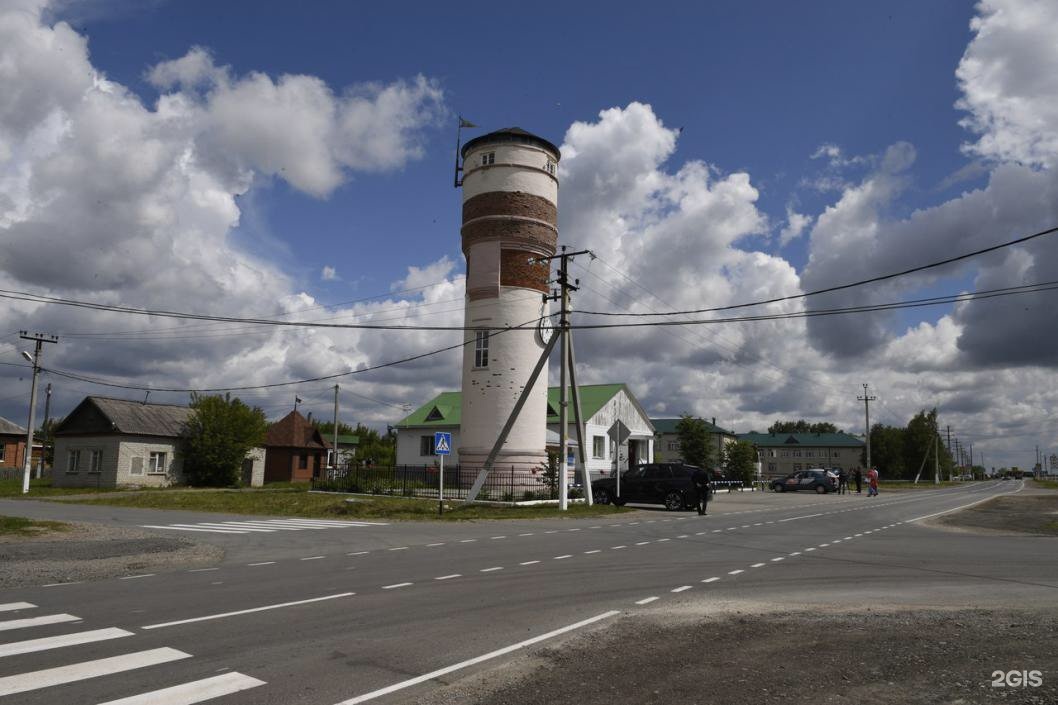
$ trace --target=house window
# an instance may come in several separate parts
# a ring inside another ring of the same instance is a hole
[[[773,474],[777,472],[777,464],[773,462],[769,462],[768,465],[768,472]]]
[[[74,474],[79,471],[81,450],[70,450],[68,453],[67,471],[65,472]]]
[[[102,450],[92,450],[90,453],[89,473],[101,473],[102,457]]]
[[[299,457],[299,469],[308,469],[308,453],[302,453]]]
[[[474,368],[484,368],[488,367],[489,359],[489,331],[476,331],[475,346],[475,357]]]
[[[481,166],[491,165],[495,163],[495,152],[489,152],[481,154]]]
[[[669,441],[667,447],[669,451],[680,451],[681,447],[679,441]]]
[[[804,453],[805,457],[809,458],[814,457],[814,451],[812,450],[805,450]]]
[[[0,463],[4,462],[5,456],[6,445],[2,443],[0,443]]]
[[[431,456],[435,454],[435,447],[434,443],[435,439],[435,435],[424,435],[420,437],[420,456]]]
[[[167,452],[152,451],[149,455],[148,466],[148,474],[165,474],[167,470]]]
[[[790,457],[790,451],[788,450],[782,450],[780,453],[781,457],[787,458]]]
[[[794,450],[793,453],[793,457],[801,457],[801,450]]]
[[[554,175],[556,170],[556,164],[551,160],[547,160],[545,168],[549,174]]]
[[[594,458],[601,459],[605,457],[605,437],[595,435],[592,440],[592,457]]]

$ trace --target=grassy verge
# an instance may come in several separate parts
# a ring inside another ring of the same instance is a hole
[[[42,497],[83,494],[91,494],[118,491],[113,488],[102,488],[82,487],[78,488],[68,487],[52,487],[50,478],[30,479],[30,494],[22,495],[22,479],[0,479],[0,498],[25,498],[30,499]]]
[[[1058,490],[1058,481],[1052,480],[1033,480],[1035,487],[1045,489]]]
[[[69,525],[53,521],[37,521],[19,517],[0,516],[0,536],[14,536],[19,537],[34,536],[51,531],[64,531],[70,529]]]
[[[346,496],[309,493],[301,490],[230,491],[222,490],[204,490],[195,492],[163,492],[104,496],[76,501],[81,504],[231,513],[345,519],[409,520],[439,520],[520,519],[566,517],[574,518],[608,515],[630,510],[607,505],[571,505],[566,513],[553,506],[532,506],[522,507],[479,505],[465,506],[458,502],[447,503],[445,514],[439,517],[437,503],[419,500],[382,497],[357,497],[349,503]]]
[[[879,485],[881,491],[890,490],[921,490],[936,489],[940,488],[966,486],[972,484],[972,481],[942,481],[938,484],[934,484],[931,478],[928,480],[924,479],[916,484],[911,481],[888,481],[882,480]],[[865,481],[863,492],[867,491]]]

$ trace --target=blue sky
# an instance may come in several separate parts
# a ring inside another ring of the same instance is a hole
[[[932,2],[489,3],[207,2],[195,0],[8,0],[0,12],[0,287],[73,298],[238,316],[307,315],[409,323],[461,324],[460,192],[451,186],[457,114],[489,130],[516,124],[565,146],[559,207],[562,242],[598,252],[575,303],[594,310],[631,305],[639,310],[697,308],[789,295],[923,264],[1058,224],[1058,7],[1047,0]],[[626,381],[653,414],[697,413],[737,429],[764,428],[777,417],[803,417],[858,428],[863,381],[877,391],[881,419],[894,424],[938,405],[943,422],[981,439],[997,462],[1012,462],[1031,438],[1058,448],[1058,431],[1043,422],[1058,400],[1050,349],[1058,344],[1058,310],[1045,293],[1029,297],[867,316],[579,335],[578,359],[584,383]],[[247,329],[139,320],[75,310],[13,305],[0,309],[0,334],[28,327],[57,332],[63,341],[49,357],[59,369],[150,388],[259,385],[368,367],[456,342],[460,333]],[[957,267],[841,294],[837,301],[863,304],[1047,280],[1058,247],[1042,240]],[[349,417],[381,428],[434,394],[460,385],[454,352],[350,379]],[[326,384],[247,393],[270,414],[284,413],[294,392],[323,412],[331,395]],[[24,386],[17,337],[0,335],[0,375],[15,392]],[[66,381],[56,387],[59,413],[101,387]],[[0,392],[0,416],[23,417],[23,400]],[[437,286],[368,302],[356,299],[425,284]]]
[[[652,3],[648,12],[638,3],[538,3],[532,7],[486,3],[371,3],[199,2],[191,0],[79,22],[89,37],[93,63],[152,103],[158,91],[143,78],[149,65],[182,56],[191,46],[203,46],[237,72],[304,73],[319,76],[335,89],[367,81],[387,82],[423,74],[440,80],[451,116],[426,131],[426,156],[395,173],[354,176],[326,200],[313,199],[278,181],[240,204],[247,210],[240,242],[285,262],[322,301],[335,302],[384,291],[412,264],[425,264],[445,254],[458,261],[459,193],[451,188],[454,113],[461,113],[488,130],[517,123],[558,143],[573,120],[592,120],[600,110],[637,100],[650,104],[668,127],[683,127],[674,161],[702,159],[724,171],[747,170],[761,193],[759,205],[779,229],[790,201],[802,212],[817,213],[834,197],[803,184],[821,171],[822,161],[809,158],[822,143],[837,144],[846,155],[871,155],[902,139],[918,148],[912,186],[896,208],[902,211],[933,204],[967,183],[939,191],[938,184],[969,161],[958,151],[967,134],[957,125],[955,69],[970,37],[971,2],[821,3],[732,2],[712,3]],[[797,267],[804,265],[804,240],[785,247],[782,254]],[[341,280],[320,283],[318,272],[327,264],[335,265]],[[384,241],[392,247],[348,246],[367,240]]]

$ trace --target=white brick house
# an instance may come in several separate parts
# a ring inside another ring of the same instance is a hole
[[[181,436],[183,427],[193,411],[189,407],[163,404],[151,404],[105,397],[91,396],[85,398],[55,429],[55,452],[52,473],[53,486],[72,487],[162,487],[183,483]],[[255,448],[247,457],[243,473],[243,483],[258,487],[264,482],[264,450]]]

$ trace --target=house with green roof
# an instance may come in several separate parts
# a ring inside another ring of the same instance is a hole
[[[680,462],[684,460],[676,428],[681,418],[656,418],[651,420],[655,430],[654,457],[655,462]],[[735,441],[737,437],[734,432],[717,426],[715,417],[710,421],[704,421],[713,447],[717,452],[727,444]],[[719,458],[718,453],[714,451],[714,458]]]
[[[767,479],[784,476],[804,469],[815,468],[845,469],[851,471],[858,467],[863,468],[862,454],[865,444],[861,438],[844,432],[834,433],[751,433],[739,434],[738,439],[752,443],[757,449],[763,475]]]
[[[647,414],[631,391],[623,384],[581,385],[579,391],[583,419],[587,469],[594,479],[611,473],[619,457],[622,470],[640,463],[653,462],[654,428]],[[461,404],[461,392],[442,392],[396,424],[398,465],[434,465],[437,459],[434,453],[434,432],[441,431],[452,432],[453,448],[445,463],[458,463]],[[559,386],[548,389],[547,425],[548,449],[558,451],[559,442]],[[632,431],[629,440],[617,449],[606,433],[618,419]],[[577,437],[571,397],[570,402],[568,432],[570,440],[570,453],[574,452]]]

